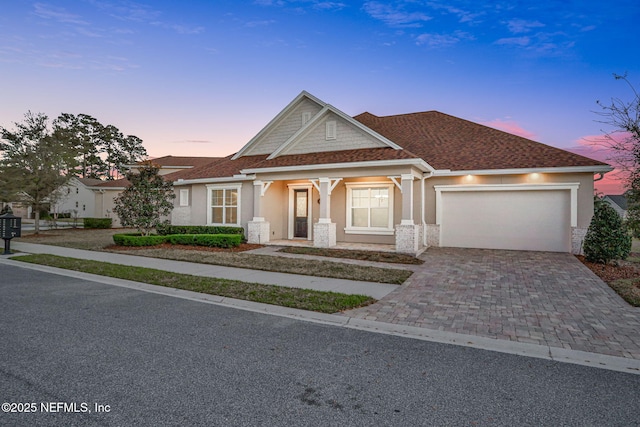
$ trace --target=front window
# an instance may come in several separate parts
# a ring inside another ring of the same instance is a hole
[[[347,184],[347,228],[344,230],[348,233],[375,233],[386,234],[393,231],[393,184],[369,185],[355,184]]]
[[[208,221],[210,224],[231,225],[240,225],[239,217],[240,213],[240,187],[224,187],[212,186],[209,190],[209,213]]]

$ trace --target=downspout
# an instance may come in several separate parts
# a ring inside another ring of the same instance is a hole
[[[604,178],[604,174],[606,173],[601,172],[597,173],[600,175],[599,178],[594,178],[594,182],[596,182],[602,180]]]
[[[425,211],[426,207],[425,192],[425,180],[433,176],[433,172],[429,172],[428,175],[423,174],[421,181],[421,219],[423,227],[423,246],[427,248],[427,235]]]

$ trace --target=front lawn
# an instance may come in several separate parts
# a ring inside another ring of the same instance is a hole
[[[230,280],[181,274],[160,270],[95,261],[63,257],[45,254],[15,256],[14,260],[66,269],[167,287],[238,299],[306,310],[327,313],[333,313],[365,306],[377,302],[374,298],[362,295],[351,295],[333,292],[327,292],[296,288],[292,288]]]

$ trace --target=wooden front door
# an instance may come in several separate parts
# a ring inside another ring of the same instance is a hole
[[[308,238],[308,189],[296,189],[294,192],[294,238]]]

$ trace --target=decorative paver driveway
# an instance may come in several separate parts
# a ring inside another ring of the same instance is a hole
[[[594,274],[571,254],[473,249],[431,248],[419,257],[426,261],[406,283],[374,305],[345,312],[351,317],[521,342],[640,359],[640,309],[630,306]]]

